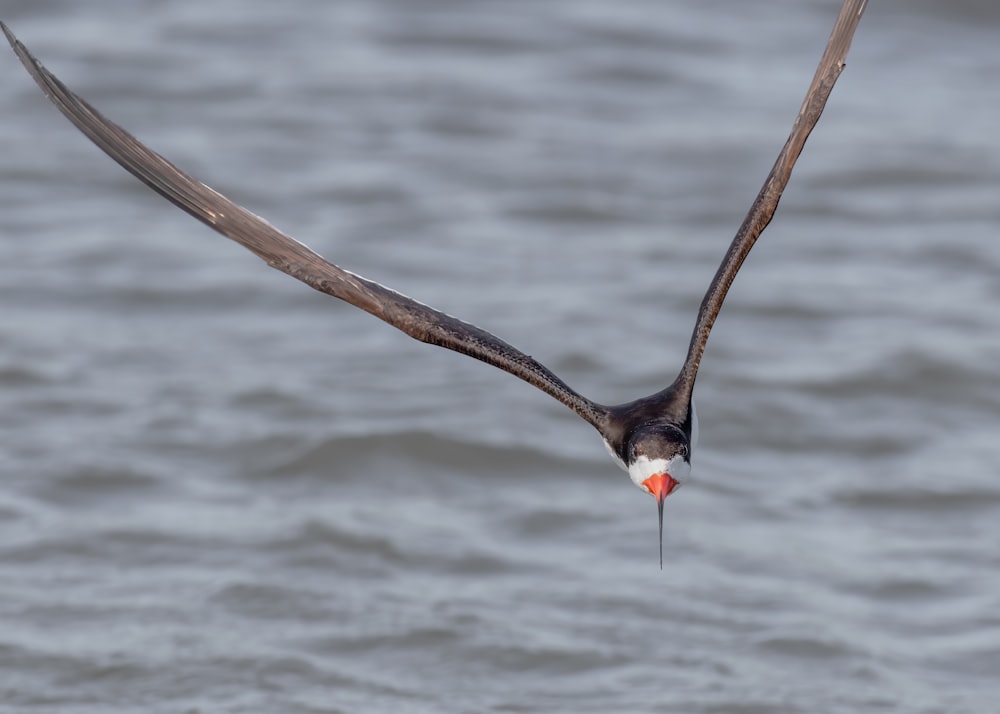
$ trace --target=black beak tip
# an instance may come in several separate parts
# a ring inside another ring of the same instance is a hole
[[[665,496],[661,496],[657,498],[659,533],[659,543],[660,569],[663,570],[663,509]]]

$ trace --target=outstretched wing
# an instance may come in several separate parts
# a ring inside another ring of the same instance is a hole
[[[579,395],[544,366],[487,331],[436,310],[386,287],[334,265],[301,243],[284,234],[266,221],[189,176],[159,154],[148,148],[122,128],[104,117],[84,100],[75,94],[41,64],[4,24],[0,23],[2,29],[18,57],[37,83],[66,117],[105,153],[155,191],[205,224],[253,252],[270,265],[319,291],[341,299],[379,318],[417,340],[447,348],[485,362],[508,372],[547,393],[567,406],[596,427],[607,413],[605,408]]]
[[[732,242],[702,301],[686,359],[675,385],[689,399],[708,337],[734,278],[757,239],[770,222],[804,145],[825,107],[828,98],[845,64],[845,59],[856,29],[868,0],[845,0],[815,74],[789,136],[776,161]]]

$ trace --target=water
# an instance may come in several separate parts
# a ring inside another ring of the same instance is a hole
[[[0,436],[0,708],[14,712],[991,712],[1000,693],[1000,215],[999,206],[997,4],[882,1],[870,6],[830,106],[805,151],[776,218],[741,272],[709,344],[697,392],[702,434],[691,484],[667,502],[665,570],[658,570],[655,507],[610,461],[592,430],[551,398],[486,365],[413,342],[372,318],[282,276],[156,197],[97,152],[46,103],[11,54],[2,56],[0,139]],[[662,387],[680,365],[701,293],[787,133],[840,4],[835,2],[413,2],[379,0],[177,3],[128,0],[91,6],[56,2],[8,3],[2,16],[57,75],[167,156],[341,264],[489,329],[542,360],[586,396],[619,403]]]

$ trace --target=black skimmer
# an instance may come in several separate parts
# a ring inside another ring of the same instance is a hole
[[[249,211],[191,177],[104,116],[50,73],[4,24],[0,26],[21,62],[58,109],[100,149],[156,192],[213,229],[255,253],[267,263],[314,288],[363,309],[415,339],[459,352],[507,371],[557,399],[598,430],[610,454],[629,475],[634,484],[654,497],[658,506],[661,568],[664,499],[688,479],[697,429],[692,393],[706,342],[730,286],[755,241],[770,222],[805,141],[818,120],[840,72],[867,0],[845,0],[815,75],[786,142],[723,259],[701,303],[685,360],[676,379],[662,391],[621,405],[605,406],[581,396],[543,365],[487,331],[439,311],[331,263]]]

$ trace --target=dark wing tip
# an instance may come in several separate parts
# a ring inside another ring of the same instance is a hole
[[[0,27],[16,55],[31,75],[47,94],[51,94],[54,88],[58,87],[60,83],[45,68],[41,63],[14,34],[6,24],[0,21]]]
[[[0,20],[0,26],[9,43],[16,54],[23,59],[26,54],[35,63],[37,63],[24,46],[17,38],[7,24]]]
[[[24,49],[19,41],[7,25],[2,21],[0,21],[0,28],[2,30],[13,50],[20,56],[20,51]]]
[[[49,98],[53,100],[63,113],[83,131],[83,127],[71,115],[73,111],[67,112],[68,107],[78,111],[81,107],[87,113],[95,113],[93,109],[71,91],[56,77],[50,72],[46,68],[14,34],[6,24],[0,21],[0,28],[3,32],[19,60],[37,84]]]

